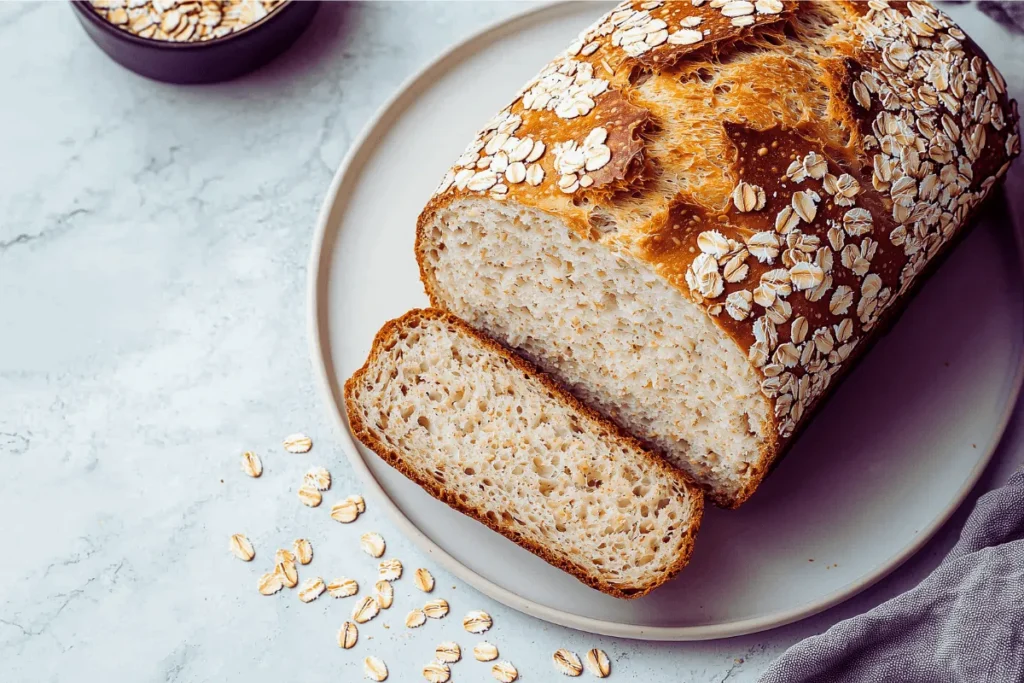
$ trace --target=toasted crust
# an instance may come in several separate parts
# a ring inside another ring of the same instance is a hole
[[[984,52],[943,14],[922,2],[777,2],[763,0],[744,27],[724,16],[722,3],[624,3],[590,27],[485,127],[446,177],[419,217],[416,250],[424,286],[433,306],[447,307],[426,254],[432,249],[430,227],[438,212],[463,197],[486,197],[539,210],[561,219],[575,232],[656,273],[704,311],[739,346],[759,372],[771,425],[740,494],[707,490],[714,504],[735,508],[746,500],[882,329],[891,326],[925,277],[967,230],[982,203],[1020,152],[1017,104],[1008,98],[1003,78]],[[466,161],[478,173],[484,160],[498,157],[493,140],[503,135],[543,141],[548,149],[537,161],[546,173],[538,186],[502,178],[503,192],[466,182]],[[590,186],[561,189],[557,181],[574,168],[553,151],[568,140],[582,146],[595,129],[603,129],[610,162],[590,174]],[[570,118],[536,105],[550,83],[563,99],[597,77],[608,85]],[[628,34],[665,24],[669,39],[648,32],[648,46],[627,49]],[[688,26],[707,34],[689,45],[670,37]],[[745,297],[748,314],[736,305]]]
[[[618,598],[633,599],[646,595],[673,577],[688,564],[703,513],[703,496],[700,490],[681,473],[658,456],[647,451],[641,443],[576,399],[551,378],[528,362],[474,329],[450,313],[436,309],[415,309],[398,318],[387,322],[376,335],[367,362],[345,382],[346,411],[352,433],[364,444],[391,466],[448,506],[478,521],[591,587]],[[649,453],[652,466],[663,476],[675,481],[690,492],[690,526],[684,531],[683,551],[668,571],[653,577],[649,583],[626,588],[603,581],[582,568],[555,555],[546,548],[519,533],[511,526],[488,518],[478,510],[464,504],[435,480],[422,477],[406,464],[399,453],[376,437],[364,422],[356,400],[357,386],[367,372],[371,362],[399,332],[427,320],[441,321],[480,343],[484,348],[497,354],[528,375],[538,380],[545,388],[587,420],[608,431],[628,446]]]

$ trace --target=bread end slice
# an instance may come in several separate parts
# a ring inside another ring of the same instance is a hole
[[[593,588],[620,598],[640,598],[670,579],[688,563],[703,511],[703,494],[685,476],[611,423],[581,403],[535,367],[445,311],[416,309],[386,324],[376,336],[368,360],[345,384],[346,409],[353,434],[366,446],[437,499],[479,521]]]

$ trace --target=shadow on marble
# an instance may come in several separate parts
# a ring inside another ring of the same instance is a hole
[[[288,86],[332,63],[342,56],[348,45],[348,37],[356,14],[362,10],[357,3],[343,2],[323,2],[307,29],[288,50],[264,67],[224,85],[248,89],[254,87],[268,90],[283,86]]]
[[[317,74],[340,57],[348,45],[348,34],[353,23],[354,15],[361,10],[354,2],[326,2],[321,4],[309,26],[289,49],[265,66],[240,78],[221,85],[220,91],[227,93],[235,89],[250,89],[271,90],[282,87],[289,87],[313,74]]]
[[[357,15],[361,10],[357,3],[345,2],[323,2],[308,28],[297,38],[296,42],[275,59],[260,68],[232,80],[208,84],[169,84],[152,81],[147,81],[159,89],[188,92],[191,96],[209,100],[234,99],[251,94],[256,91],[263,95],[272,95],[276,92],[291,93],[298,84],[318,82],[345,57],[345,52],[350,46],[349,37]]]

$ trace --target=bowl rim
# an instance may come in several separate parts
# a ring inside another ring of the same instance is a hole
[[[286,11],[298,4],[299,0],[285,0],[260,20],[239,30],[220,37],[202,41],[172,41],[142,37],[121,28],[101,16],[89,0],[71,0],[70,4],[81,15],[86,17],[97,26],[120,39],[143,47],[167,50],[180,50],[184,51],[197,50],[224,44],[236,39],[241,39],[268,24],[270,20],[280,16]]]

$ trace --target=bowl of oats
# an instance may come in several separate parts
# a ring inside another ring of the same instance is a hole
[[[288,48],[310,23],[320,3],[295,0],[74,0],[71,4],[80,23],[95,43],[119,64],[145,77],[177,84],[208,83],[233,79],[265,64]]]

